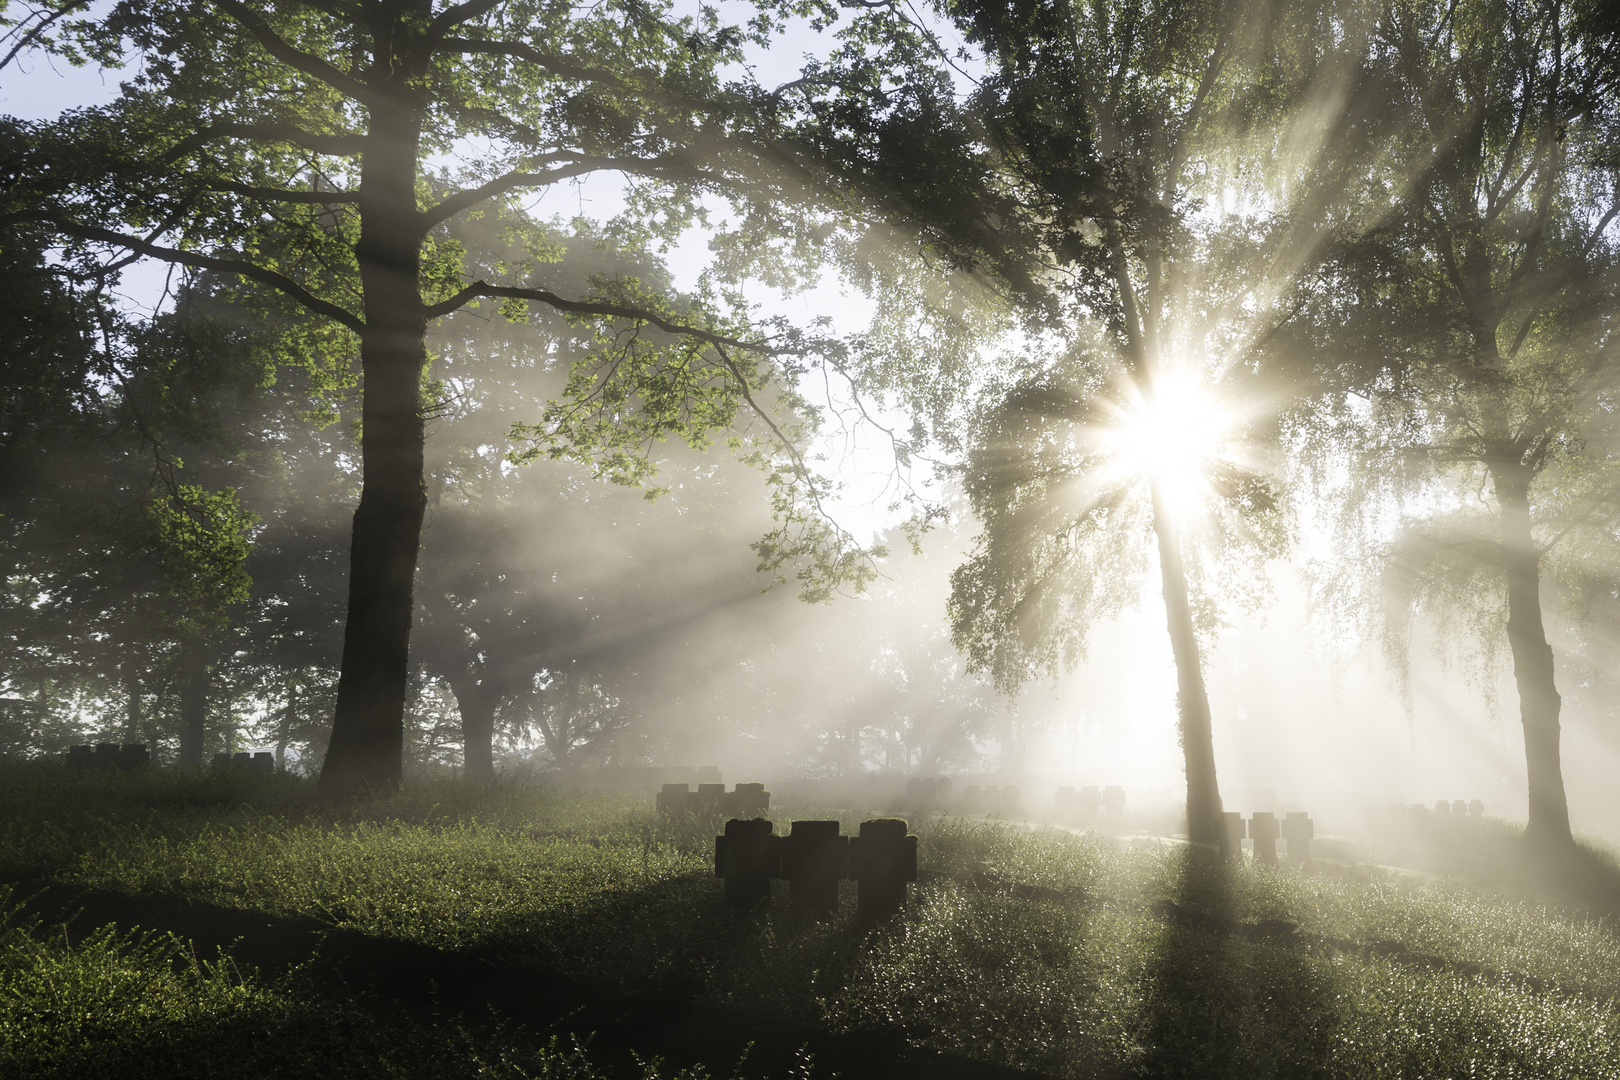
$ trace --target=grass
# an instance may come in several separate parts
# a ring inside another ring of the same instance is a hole
[[[1224,863],[1186,847],[935,818],[918,822],[923,874],[902,917],[879,927],[855,922],[853,885],[847,885],[838,920],[807,923],[790,917],[780,897],[758,912],[726,909],[711,870],[713,823],[662,819],[637,800],[431,783],[344,813],[316,805],[306,784],[280,777],[85,775],[15,767],[0,777],[0,877],[13,883],[0,963],[0,1076],[405,1076],[556,1077],[715,1075],[1003,1075],[996,1068],[1067,1077],[1620,1077],[1620,926],[1612,915],[1620,869],[1607,854],[1586,850],[1579,873],[1524,870],[1505,830],[1475,845],[1468,875],[1424,876],[1325,858],[1303,872]],[[257,925],[288,949],[252,947]],[[76,905],[102,913],[64,925]],[[822,814],[775,810],[781,832],[790,818]]]

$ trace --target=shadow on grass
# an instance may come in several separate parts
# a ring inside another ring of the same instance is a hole
[[[67,943],[83,944],[111,926],[173,934],[188,945],[172,959],[223,957],[250,975],[249,985],[276,989],[263,999],[247,995],[231,1010],[181,1023],[151,1024],[81,1042],[69,1059],[32,1070],[44,1076],[262,1075],[273,1061],[281,1075],[369,1075],[357,1062],[376,1051],[392,1076],[645,1076],[640,1060],[655,1058],[725,1077],[803,1076],[809,1060],[816,1076],[1013,1080],[1037,1075],[913,1047],[898,1028],[834,1034],[816,1024],[815,986],[854,962],[870,928],[852,919],[853,895],[844,896],[840,917],[821,924],[787,914],[781,897],[767,909],[737,910],[724,905],[713,878],[690,874],[635,889],[612,890],[561,911],[514,919],[475,950],[451,951],[330,927],[310,918],[281,918],[172,897],[140,897],[40,882],[19,891],[22,914],[53,925]],[[591,1044],[590,1066],[555,1047],[572,1045],[576,1035]],[[527,1055],[528,1065],[497,1066],[506,1053]],[[333,1055],[330,1073],[316,1067],[322,1054]],[[486,1031],[503,1025],[509,1034],[492,1040]]]
[[[1153,905],[1163,927],[1149,977],[1141,1073],[1149,1077],[1251,1080],[1272,1077],[1294,1079],[1328,1075],[1337,1021],[1333,991],[1321,961],[1291,923],[1276,921],[1245,922],[1242,917],[1236,868],[1209,849],[1188,846],[1179,853],[1170,878],[1168,896]]]

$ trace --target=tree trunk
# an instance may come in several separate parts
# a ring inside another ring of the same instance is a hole
[[[125,657],[122,673],[127,699],[127,714],[125,736],[125,743],[134,743],[138,741],[143,718],[142,707],[142,693],[140,679],[140,669],[133,648]]]
[[[282,721],[279,726],[275,751],[276,769],[280,772],[286,769],[286,751],[297,716],[297,684],[290,684],[287,689],[287,701],[282,714]]]
[[[364,295],[365,330],[361,333],[363,483],[352,535],[347,617],[334,724],[318,787],[323,797],[338,798],[396,789],[402,778],[403,718],[408,675],[408,647],[414,609],[413,586],[426,501],[423,474],[424,426],[420,403],[420,381],[426,361],[426,320],[418,286],[422,229],[417,219],[416,186],[420,121],[413,108],[403,104],[372,107],[361,177],[361,236],[356,250]]]
[[[180,763],[183,767],[201,767],[205,759],[204,747],[209,679],[209,667],[206,649],[202,643],[187,640],[182,643],[180,657],[181,688],[180,697],[181,728]]]
[[[1155,532],[1158,543],[1167,624],[1177,671],[1179,728],[1187,785],[1188,834],[1190,842],[1215,845],[1221,844],[1221,805],[1213,747],[1211,715],[1188,594],[1188,589],[1177,527],[1166,507],[1157,479],[1151,482]]]
[[[1532,537],[1528,500],[1529,472],[1521,466],[1493,466],[1492,477],[1501,516],[1501,553],[1507,587],[1508,613],[1506,628],[1514,663],[1514,673],[1519,696],[1527,764],[1529,813],[1526,836],[1549,846],[1573,844],[1560,758],[1560,726],[1561,698],[1556,688],[1553,654],[1545,632],[1539,598],[1539,552]]]
[[[493,757],[493,735],[495,714],[501,695],[493,690],[486,682],[467,676],[448,679],[457,701],[462,723],[464,754],[464,767],[467,778],[481,784],[492,784],[494,778]]]

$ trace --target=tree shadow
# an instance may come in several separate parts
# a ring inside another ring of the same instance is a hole
[[[1162,925],[1158,950],[1150,968],[1142,1038],[1145,1054],[1139,1066],[1142,1076],[1256,1080],[1272,1077],[1294,1080],[1328,1074],[1339,1019],[1325,961],[1290,923],[1273,919],[1244,920],[1239,875],[1276,872],[1261,868],[1240,869],[1211,849],[1189,845],[1174,856],[1164,897],[1152,906]]]

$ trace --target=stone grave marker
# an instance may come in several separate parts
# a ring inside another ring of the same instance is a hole
[[[1289,864],[1301,867],[1309,858],[1310,843],[1314,836],[1314,826],[1306,812],[1289,812],[1281,826],[1282,839],[1286,842]]]
[[[118,764],[121,769],[129,771],[147,767],[150,763],[150,756],[148,744],[123,744],[120,749]]]
[[[691,792],[687,783],[665,783],[656,798],[655,805],[658,811],[665,814],[676,815],[689,812]]]
[[[1468,812],[1470,817],[1478,818],[1482,818],[1484,813],[1484,803],[1480,800],[1476,799],[1470,801],[1468,805]]]
[[[858,883],[858,915],[863,918],[876,920],[889,919],[906,903],[907,883],[917,881],[917,836],[907,834],[907,821],[896,818],[870,820],[861,822],[859,836],[848,839],[848,875]]]
[[[1078,804],[1080,811],[1093,818],[1097,815],[1102,804],[1102,794],[1097,786],[1082,786],[1078,795]]]
[[[838,882],[847,876],[849,838],[840,835],[840,826],[837,820],[792,821],[789,834],[783,839],[781,876],[788,880],[790,900],[802,913],[816,917],[829,916],[836,913]]]
[[[121,749],[119,744],[96,744],[93,751],[92,762],[93,767],[100,768],[117,768]]]
[[[726,821],[723,834],[716,837],[715,860],[715,875],[725,880],[725,899],[736,904],[755,904],[768,899],[771,879],[781,874],[783,838],[773,834],[773,823],[765,818],[735,819]]]
[[[1221,812],[1220,850],[1223,857],[1236,859],[1242,855],[1242,840],[1245,832],[1243,819],[1240,812]]]
[[[745,819],[761,817],[768,811],[771,795],[763,783],[738,783],[728,798],[729,807],[726,812],[736,817]]]
[[[694,813],[711,817],[720,815],[722,804],[726,799],[725,784],[716,782],[699,783],[691,801],[691,808]]]
[[[1274,866],[1278,864],[1277,841],[1280,834],[1279,824],[1274,814],[1270,812],[1255,812],[1250,820],[1248,830],[1252,844],[1256,863]]]
[[[1116,817],[1122,815],[1126,806],[1126,794],[1123,788],[1119,786],[1108,786],[1102,794],[1102,803],[1110,817]]]
[[[87,771],[91,766],[93,761],[94,749],[91,745],[76,745],[70,747],[66,756],[66,768],[75,771]]]

